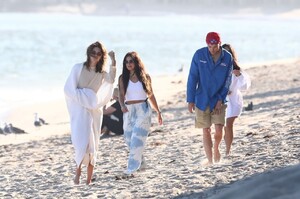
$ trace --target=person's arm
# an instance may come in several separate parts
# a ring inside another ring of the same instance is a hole
[[[157,101],[154,94],[152,87],[151,79],[149,75],[148,74],[148,78],[150,82],[151,90],[152,92],[150,96],[148,96],[148,98],[153,108],[156,112],[158,117],[158,121],[159,125],[162,125],[163,123],[162,114],[158,106]]]
[[[109,82],[110,83],[114,83],[116,75],[116,64],[115,55],[114,51],[110,51],[108,54],[111,60],[111,63],[109,73],[104,72],[106,73],[104,77],[105,81]]]
[[[195,107],[195,96],[196,90],[199,80],[199,74],[197,68],[198,65],[197,64],[196,59],[197,61],[196,54],[197,53],[195,53],[192,60],[189,73],[187,84],[187,95],[188,109],[191,114],[194,111]]]
[[[238,82],[237,80],[237,88],[241,91],[245,91],[249,89],[251,85],[251,81],[249,76],[246,72],[243,71],[239,73],[241,74],[237,77]]]
[[[116,110],[113,106],[110,106],[108,107],[103,110],[103,114],[105,115],[109,115],[113,114]]]
[[[226,97],[228,94],[231,82],[232,76],[232,71],[233,67],[232,63],[233,63],[231,59],[226,75],[225,83],[224,83],[222,88],[219,91],[217,95],[218,97],[218,102],[216,106],[221,104],[225,102]]]
[[[125,104],[125,92],[124,85],[122,79],[122,75],[120,75],[118,83],[119,87],[119,101],[121,108],[121,109],[123,113],[128,112],[128,110]]]
[[[223,86],[220,90],[217,95],[218,99],[218,100],[213,110],[214,114],[220,114],[221,112],[222,105],[225,101],[227,95],[228,95],[231,82],[232,74],[233,65],[231,64],[233,63],[231,59],[226,75],[226,77],[225,82]]]

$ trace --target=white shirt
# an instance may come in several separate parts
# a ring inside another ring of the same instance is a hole
[[[143,86],[141,82],[140,81],[136,82],[132,82],[130,79],[129,81],[125,96],[125,102],[129,101],[138,100],[145,100],[147,99],[147,95],[143,88]]]

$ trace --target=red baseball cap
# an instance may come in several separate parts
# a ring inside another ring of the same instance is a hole
[[[209,32],[206,37],[206,43],[209,44],[217,44],[221,43],[221,41],[219,33],[215,32]]]

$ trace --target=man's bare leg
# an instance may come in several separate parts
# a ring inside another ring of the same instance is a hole
[[[208,160],[208,164],[212,164],[213,163],[212,158],[212,148],[213,144],[212,146],[211,132],[210,128],[203,128],[203,144],[206,156]]]
[[[215,140],[214,145],[214,160],[215,162],[219,162],[221,157],[219,150],[219,145],[222,139],[222,135],[223,125],[219,124],[215,124],[215,129],[216,131],[214,136]]]

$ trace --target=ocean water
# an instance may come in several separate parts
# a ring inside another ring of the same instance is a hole
[[[175,74],[182,65],[187,72],[194,52],[199,48],[205,46],[205,37],[208,31],[216,31],[221,34],[222,42],[232,44],[236,49],[240,63],[252,63],[283,59],[300,57],[300,25],[299,20],[286,20],[278,18],[266,17],[247,18],[198,16],[180,16],[176,15],[164,16],[90,16],[59,14],[39,14],[1,13],[0,18],[0,52],[1,56],[0,67],[0,114],[17,105],[55,99],[63,96],[63,86],[72,66],[76,63],[83,62],[86,58],[85,52],[88,45],[97,40],[103,42],[107,49],[115,51],[118,65],[118,74],[120,74],[123,56],[129,51],[137,51],[146,65],[147,71],[152,75]]]

